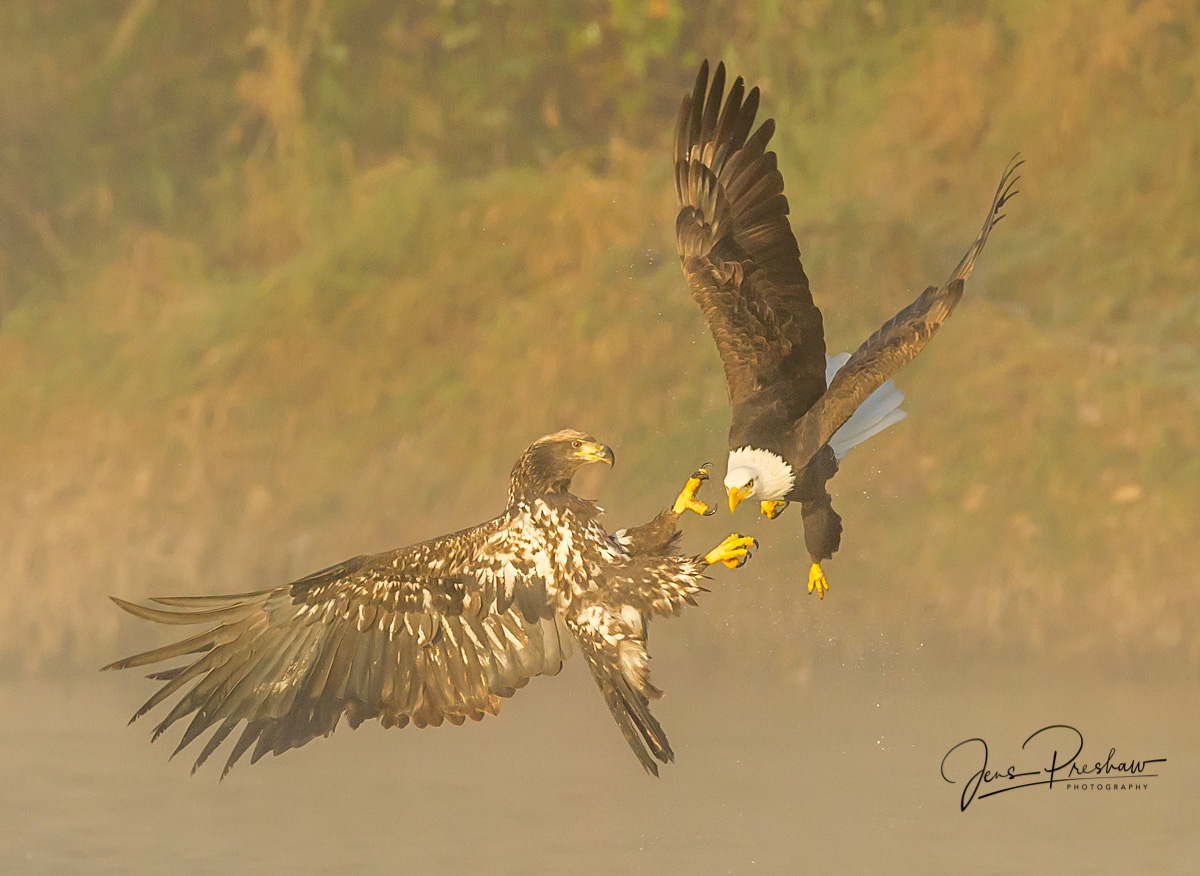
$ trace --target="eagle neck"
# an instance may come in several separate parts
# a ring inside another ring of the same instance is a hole
[[[509,499],[508,504],[512,506],[520,502],[531,504],[538,498],[550,494],[569,494],[571,477],[548,480],[533,478],[514,478],[510,485]]]

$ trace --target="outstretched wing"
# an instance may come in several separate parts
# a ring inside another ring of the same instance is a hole
[[[546,581],[537,575],[540,548],[525,515],[508,514],[485,525],[393,552],[355,558],[280,588],[240,595],[154,599],[163,609],[113,600],[137,617],[168,624],[206,624],[208,628],[192,637],[112,663],[106,670],[142,666],[184,656],[192,661],[149,677],[166,682],[134,715],[134,720],[194,682],[155,729],[154,739],[182,717],[193,716],[175,752],[216,726],[192,769],[199,767],[241,722],[246,722],[226,764],[225,772],[253,745],[252,763],[269,751],[278,754],[333,731],[344,713],[352,727],[377,716],[385,726],[458,724],[498,712],[500,697],[510,696],[533,676],[557,673],[569,651],[569,638],[556,622]]]
[[[624,528],[613,533],[611,538],[617,546],[632,556],[666,556],[674,554],[683,532],[677,527],[680,515],[671,508],[666,508],[650,521],[635,527]]]
[[[1017,191],[1014,187],[1020,178],[1016,172],[1024,162],[1014,157],[1002,176],[981,232],[948,280],[941,288],[929,287],[913,302],[898,313],[862,344],[835,376],[825,393],[797,424],[787,458],[793,466],[799,468],[807,463],[870,394],[920,353],[962,297],[964,285],[994,226],[1004,215],[1001,211],[1007,202]]]
[[[740,76],[724,98],[725,68],[719,63],[709,89],[707,60],[701,67],[693,92],[684,98],[677,123],[674,144],[675,179],[681,209],[677,219],[677,241],[685,275],[720,351],[733,413],[732,442],[740,442],[739,430],[768,409],[789,427],[825,390],[825,348],[821,315],[812,298],[798,248],[787,219],[789,209],[775,155],[766,148],[775,128],[770,118],[751,134],[759,99],[757,87],[746,93]]]

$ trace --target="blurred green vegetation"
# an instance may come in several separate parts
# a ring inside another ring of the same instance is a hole
[[[111,652],[119,628],[103,596],[272,586],[351,554],[395,547],[500,511],[509,465],[532,438],[565,425],[586,429],[617,448],[617,470],[582,478],[620,526],[652,515],[700,461],[723,461],[727,412],[719,363],[673,254],[674,195],[667,155],[676,108],[702,57],[721,58],[764,90],[797,233],[833,350],[850,349],[928,283],[941,282],[974,236],[1001,168],[1018,148],[1029,159],[1020,193],[973,276],[963,306],[929,350],[899,377],[912,417],[851,455],[833,484],[847,530],[824,604],[803,596],[799,521],[697,520],[688,546],[749,527],[765,545],[750,567],[717,581],[703,606],[669,628],[698,658],[751,653],[793,668],[820,654],[938,646],[953,652],[1054,650],[1092,660],[1146,655],[1200,664],[1200,456],[1200,13],[1188,2],[776,2],[454,0],[168,4],[145,0],[28,0],[0,5],[0,525],[0,661],[29,668]]]

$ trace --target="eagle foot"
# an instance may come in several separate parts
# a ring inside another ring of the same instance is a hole
[[[828,584],[824,573],[819,563],[815,562],[811,564],[808,575],[808,592],[811,593],[815,591],[820,599],[824,598],[825,593],[828,589]]]
[[[719,562],[732,569],[740,568],[750,556],[750,549],[759,547],[756,539],[733,533],[720,544],[705,555],[703,559],[706,564],[713,565]]]
[[[687,510],[691,510],[702,516],[710,516],[715,513],[716,508],[711,508],[705,503],[696,498],[696,494],[702,484],[709,479],[708,463],[695,472],[689,479],[672,506],[672,511],[676,514],[680,514]]]
[[[784,499],[776,500],[765,500],[760,503],[760,510],[763,515],[772,520],[779,516],[786,508],[790,504],[788,500]]]

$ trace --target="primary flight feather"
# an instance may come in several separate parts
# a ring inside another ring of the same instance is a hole
[[[821,313],[814,302],[788,218],[789,208],[775,154],[766,148],[775,130],[773,118],[754,128],[760,92],[736,79],[726,95],[724,64],[717,65],[710,85],[708,62],[702,64],[693,91],[684,97],[676,124],[673,153],[676,187],[680,206],[676,224],[678,250],[687,282],[717,345],[724,369],[732,415],[725,482],[731,511],[745,499],[758,499],[762,513],[773,519],[792,501],[801,505],[806,546],[810,555],[809,590],[823,595],[827,585],[820,564],[839,548],[842,525],[825,487],[847,450],[905,416],[898,406],[904,398],[889,378],[921,351],[962,297],[963,285],[1014,187],[1019,160],[1005,170],[978,238],[945,284],[929,288],[876,332],[853,354],[827,358]]]
[[[481,719],[535,676],[557,674],[575,639],[617,724],[644,768],[657,776],[657,763],[674,759],[666,735],[649,710],[649,699],[659,695],[649,676],[645,629],[651,615],[672,616],[694,601],[708,565],[740,566],[755,541],[732,535],[704,556],[676,556],[677,520],[685,510],[706,511],[694,494],[708,473],[694,474],[673,506],[645,525],[609,535],[598,522],[599,507],[569,492],[574,472],[589,462],[613,463],[613,451],[583,433],[566,429],[535,441],[514,465],[506,511],[486,523],[402,549],[351,559],[281,587],[236,595],[157,598],[155,608],[115,599],[120,607],[141,618],[167,624],[204,624],[200,634],[114,662],[107,669],[139,667],[183,657],[183,664],[150,675],[165,684],[134,714],[134,720],[175,695],[180,697],[154,731],[154,739],[179,720],[191,716],[175,752],[212,730],[194,763],[197,768],[240,726],[240,733],[224,767],[227,772],[252,746],[251,763],[269,752],[278,754],[333,731],[344,714],[352,728],[375,717],[385,726],[433,726]]]

